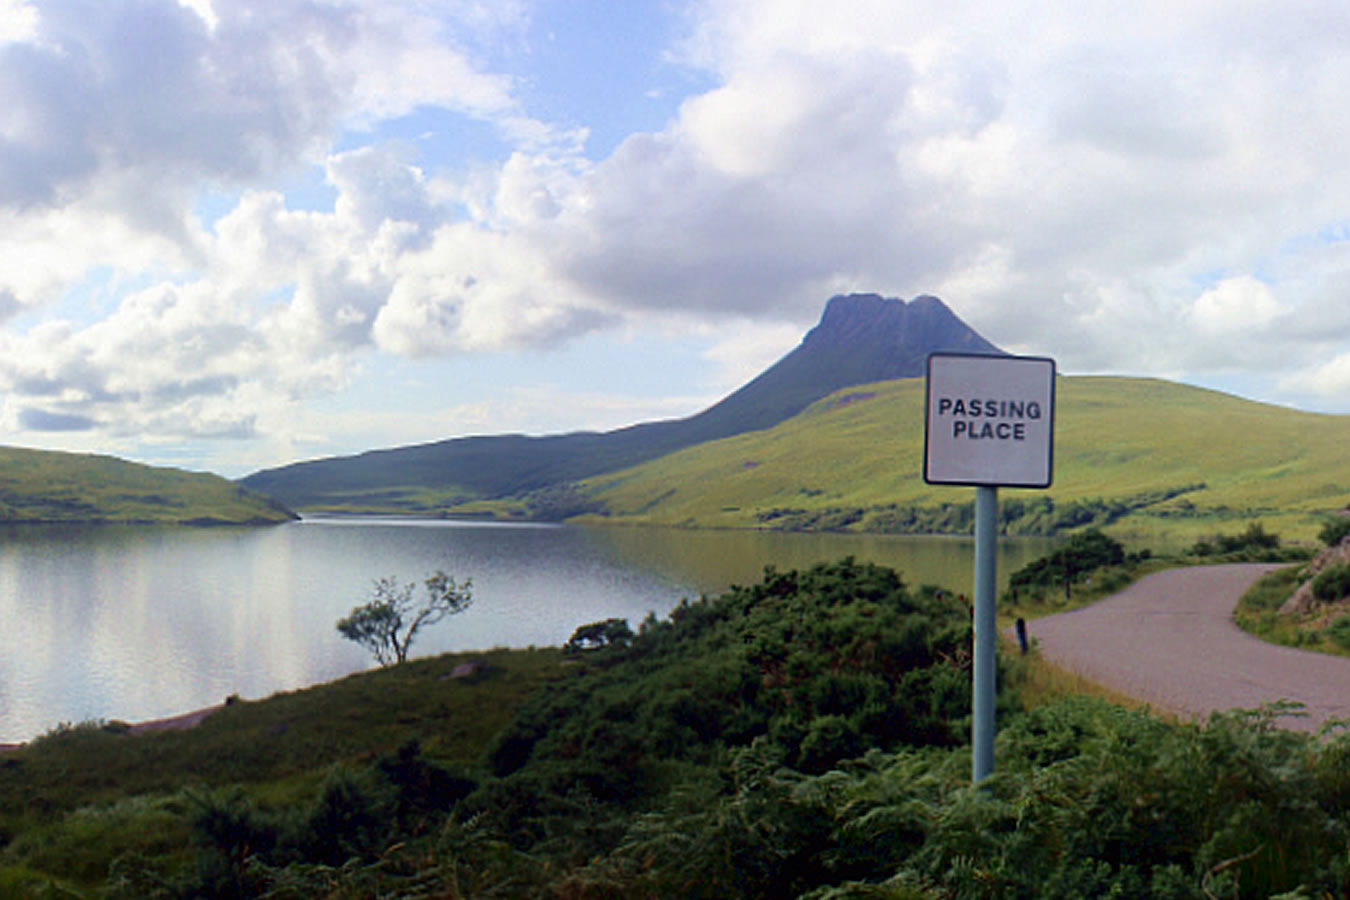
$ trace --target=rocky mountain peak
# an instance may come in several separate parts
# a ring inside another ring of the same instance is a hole
[[[923,366],[916,367],[914,361],[936,351],[1000,354],[1004,352],[971,329],[937,297],[923,294],[910,301],[867,293],[834,296],[828,301],[819,324],[805,336],[801,349],[817,350],[824,346],[858,349],[862,347],[875,349],[874,361],[882,364],[875,380],[923,375]]]

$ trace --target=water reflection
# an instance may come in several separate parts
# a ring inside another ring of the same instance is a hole
[[[640,568],[692,581],[699,593],[717,594],[732,585],[758,582],[767,564],[782,570],[800,568],[853,555],[859,562],[874,562],[898,569],[909,585],[935,584],[970,594],[973,582],[973,539],[960,537],[819,534],[770,532],[723,532],[638,528],[589,529],[586,536],[608,555]],[[1008,576],[1028,562],[1049,552],[1056,545],[1052,539],[1023,538],[999,542],[997,570],[1001,588],[1006,585]]]

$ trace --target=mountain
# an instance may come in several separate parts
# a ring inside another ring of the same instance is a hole
[[[998,354],[1003,352],[976,333],[936,297],[922,296],[908,302],[867,293],[830,298],[820,321],[795,349],[750,382],[715,405],[689,418],[640,424],[604,433],[586,432],[540,437],[516,435],[470,437],[293,464],[252,474],[241,483],[297,508],[397,509],[428,513],[475,499],[490,499],[538,491],[642,463],[697,444],[773,427],[839,389],[859,384],[923,375],[928,354],[938,351]]]
[[[107,456],[0,447],[0,522],[98,522],[186,524],[263,524],[295,519],[295,514],[271,500],[216,475],[138,464]]]

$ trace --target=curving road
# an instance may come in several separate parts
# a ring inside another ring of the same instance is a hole
[[[1148,575],[1120,593],[1087,608],[1030,621],[1027,628],[1046,659],[1093,680],[1158,707],[1188,716],[1203,717],[1216,710],[1254,707],[1281,699],[1305,704],[1307,717],[1280,719],[1286,727],[1313,731],[1329,718],[1350,718],[1350,660],[1270,644],[1246,634],[1232,622],[1232,612],[1239,598],[1259,576],[1277,567],[1256,563],[1179,568]]]

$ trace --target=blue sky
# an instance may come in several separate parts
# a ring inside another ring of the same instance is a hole
[[[1055,357],[1062,371],[1168,377],[1306,409],[1350,414],[1350,169],[1342,161],[1350,139],[1350,11],[1335,2],[952,3],[776,0],[619,3],[596,0],[49,0],[0,0],[0,357],[0,443],[93,452],[236,475],[301,459],[468,434],[602,429],[697,412],[791,350],[834,293],[936,294],[983,335],[1008,350]]]

